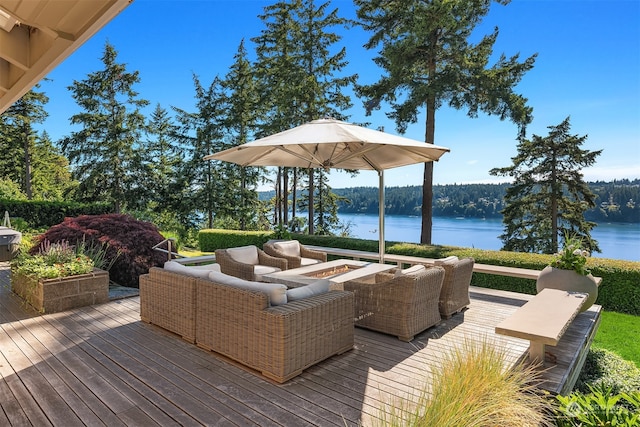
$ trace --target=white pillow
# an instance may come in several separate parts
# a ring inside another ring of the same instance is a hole
[[[300,257],[300,247],[298,241],[293,240],[289,241],[278,242],[274,243],[274,247],[285,254],[287,256],[296,257]]]
[[[210,264],[194,266],[187,266],[175,261],[167,261],[164,265],[165,270],[200,278],[208,278],[209,272],[214,271],[220,271],[220,266],[217,264]]]
[[[257,248],[258,247],[251,245],[247,246],[230,248],[227,249],[227,252],[232,259],[236,261],[241,263],[255,265],[259,264],[259,258]]]
[[[434,262],[434,265],[441,265],[450,264],[454,264],[459,261],[458,257],[456,256],[449,256],[449,257],[438,259],[437,258]]]
[[[247,290],[259,291],[267,294],[270,300],[270,304],[274,306],[288,303],[287,302],[287,289],[285,285],[281,284],[256,282],[248,281],[232,276],[216,271],[211,271],[209,274],[209,279],[214,282]]]
[[[307,285],[289,289],[286,291],[287,299],[289,302],[298,300],[325,293],[329,291],[330,283],[329,279],[321,279],[311,283]]]
[[[406,269],[400,270],[401,269],[396,270],[395,277],[397,277],[403,275],[414,275],[422,271],[426,270],[425,266],[421,264],[416,264]]]

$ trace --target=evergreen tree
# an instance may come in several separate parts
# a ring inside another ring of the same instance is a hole
[[[33,130],[33,125],[44,121],[48,115],[43,106],[48,102],[48,97],[42,92],[30,90],[3,113],[0,127],[2,144],[2,154],[3,160],[0,166],[4,171],[4,175],[22,183],[21,187],[29,200],[33,198],[33,160],[37,133]]]
[[[227,140],[230,145],[235,146],[244,144],[254,137],[260,118],[259,100],[257,90],[257,85],[252,66],[248,59],[243,39],[240,44],[234,58],[234,62],[222,83],[222,87],[225,91],[227,107],[225,109],[224,122],[227,133]],[[263,178],[263,168],[230,165],[238,182],[240,191],[235,193],[235,204],[236,211],[233,217],[238,219],[240,230],[257,228],[257,219],[260,212],[257,191],[257,185]]]
[[[227,218],[233,218],[234,213],[233,192],[238,190],[235,186],[236,182],[233,178],[233,167],[230,163],[215,161],[203,161],[203,156],[229,148],[231,145],[224,143],[224,118],[225,98],[220,79],[216,77],[208,88],[203,87],[198,77],[194,74],[193,78],[195,88],[196,112],[191,113],[176,108],[177,120],[180,124],[179,139],[188,155],[181,174],[186,184],[184,189],[189,195],[188,200],[191,204],[188,209],[193,212],[204,212],[207,228],[214,228],[214,217]]]
[[[45,130],[36,140],[34,148],[32,181],[33,183],[33,197],[37,199],[48,200],[65,200],[68,196],[74,192],[78,185],[78,182],[73,180],[70,171],[68,159],[62,155],[57,147],[56,148]]]
[[[101,59],[105,69],[89,74],[86,80],[76,81],[69,88],[74,99],[83,111],[70,117],[71,124],[82,126],[81,130],[75,132],[61,141],[61,147],[72,165],[74,178],[79,180],[78,195],[83,201],[107,201],[112,203],[117,214],[127,205],[137,205],[139,201],[140,179],[140,164],[138,143],[145,126],[145,119],[139,110],[149,102],[138,97],[138,93],[133,90],[133,86],[140,81],[139,72],[128,73],[124,64],[117,63],[117,52],[113,46],[107,42]]]
[[[337,75],[346,65],[346,48],[341,48],[334,54],[330,49],[340,41],[340,36],[329,29],[333,27],[346,27],[347,20],[338,16],[338,9],[328,11],[329,1],[316,7],[314,0],[279,1],[265,8],[265,14],[260,16],[266,27],[258,37],[252,39],[257,45],[257,57],[256,66],[258,78],[263,84],[260,88],[262,102],[266,109],[262,135],[273,134],[318,118],[329,117],[344,119],[343,111],[351,107],[350,97],[344,93],[345,88],[355,83],[356,75],[342,76]],[[313,169],[304,172],[311,178],[307,180],[309,186],[307,194],[308,202],[305,206],[309,212],[309,233],[314,234],[315,181]],[[286,184],[276,186],[284,190],[279,199],[283,205],[280,211],[288,212],[288,170],[284,170],[281,175]],[[291,188],[296,192],[299,182],[297,173],[294,169]],[[330,209],[333,202],[330,198],[317,205]]]
[[[146,185],[145,203],[146,210],[154,213],[154,223],[166,229],[176,228],[180,231],[194,226],[190,204],[185,202],[188,198],[189,194],[182,193],[184,188],[188,188],[182,175],[184,163],[184,157],[179,140],[179,128],[173,121],[167,110],[157,104],[147,123],[147,139],[145,143],[146,149],[141,153]]]
[[[581,168],[593,165],[597,156],[601,154],[602,150],[591,151],[579,149],[588,136],[571,135],[569,117],[560,124],[550,127],[549,135],[545,137],[534,135],[530,140],[522,139],[518,146],[518,154],[514,157],[512,166],[492,169],[489,174],[512,177],[514,183],[506,190],[504,215],[505,233],[500,236],[504,245],[503,250],[512,251],[554,253],[558,251],[559,238],[578,238],[592,251],[600,251],[595,240],[591,239],[590,231],[596,224],[585,220],[584,212],[595,205],[595,196],[583,178]]]
[[[531,108],[527,107],[525,98],[515,93],[514,89],[526,71],[533,67],[535,55],[520,63],[517,55],[507,59],[503,54],[493,66],[488,66],[498,34],[497,28],[475,45],[467,41],[488,11],[492,0],[426,1],[422,0],[408,0],[400,2],[390,2],[383,0],[354,0],[361,25],[373,34],[365,47],[371,49],[381,45],[380,54],[374,61],[386,73],[378,82],[359,88],[359,94],[365,98],[367,110],[378,109],[381,101],[390,102],[393,111],[387,115],[395,120],[398,131],[404,134],[408,124],[418,122],[418,109],[426,108],[425,143],[435,144],[435,111],[445,103],[456,109],[467,108],[469,117],[477,117],[479,111],[497,115],[502,119],[508,118],[520,126],[520,134],[524,135],[524,128],[531,120]],[[433,184],[433,162],[427,162],[424,167],[421,244],[431,244]],[[506,4],[509,0],[499,0],[498,3]]]

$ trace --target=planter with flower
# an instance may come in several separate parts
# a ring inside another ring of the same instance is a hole
[[[582,248],[582,242],[576,238],[567,238],[565,242],[563,249],[554,256],[554,260],[546,267],[541,271],[536,283],[537,293],[543,289],[548,288],[577,292],[588,293],[589,296],[582,307],[581,311],[587,310],[596,300],[598,293],[598,286],[595,279],[586,267],[586,263],[590,253]]]
[[[109,298],[109,273],[96,267],[96,263],[90,255],[95,255],[95,251],[91,254],[87,254],[82,244],[74,247],[65,242],[51,244],[46,240],[41,246],[37,254],[32,255],[22,252],[11,262],[11,283],[13,292],[20,296],[39,311],[49,313],[61,311],[77,307],[107,302]]]

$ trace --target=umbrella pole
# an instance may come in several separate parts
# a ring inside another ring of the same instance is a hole
[[[384,225],[385,204],[384,181],[384,171],[378,171],[379,177],[379,262],[384,263],[385,246]]]

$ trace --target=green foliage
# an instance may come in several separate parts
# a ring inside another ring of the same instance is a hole
[[[41,243],[38,253],[31,255],[22,251],[11,263],[12,274],[19,274],[30,278],[34,280],[43,279],[49,279],[89,273],[93,271],[94,265],[92,258],[83,253],[81,249],[77,249],[71,246],[65,241],[58,242],[53,244],[46,240]]]
[[[417,395],[418,399],[416,405],[401,399],[382,408],[379,422],[380,426],[414,427],[431,426],[445,427],[524,426],[548,426],[552,425],[548,411],[549,405],[546,398],[535,389],[538,376],[535,366],[517,365],[512,369],[504,370],[507,354],[498,346],[486,339],[478,344],[466,339],[462,345],[443,355],[443,362],[431,369],[431,386],[426,385],[410,395]]]
[[[204,252],[213,252],[217,249],[229,248],[250,245],[254,245],[260,248],[269,240],[274,238],[273,232],[255,231],[243,231],[216,229],[204,229],[199,232],[198,238],[199,242],[200,250]]]
[[[8,211],[12,217],[19,217],[26,221],[28,225],[31,229],[45,229],[60,223],[67,217],[74,217],[84,215],[98,215],[112,212],[112,205],[105,203],[85,203],[53,201],[27,201],[0,199],[0,212]]]
[[[610,389],[612,394],[640,392],[640,369],[632,362],[624,359],[614,352],[607,349],[592,347],[588,353],[582,370],[576,383],[575,390],[582,393],[588,393],[590,390],[590,386],[605,389]]]
[[[61,140],[62,151],[67,155],[73,169],[73,175],[79,182],[77,197],[83,201],[107,201],[113,204],[115,212],[119,213],[125,207],[136,207],[140,201],[140,192],[144,191],[144,182],[140,179],[142,174],[139,154],[144,151],[139,143],[145,126],[145,119],[140,110],[149,103],[139,98],[132,86],[140,81],[138,72],[128,73],[124,64],[116,63],[117,53],[114,47],[107,42],[101,59],[105,69],[89,74],[85,80],[75,81],[69,88],[74,99],[82,111],[72,116],[70,120],[72,125],[78,125],[82,128]]]
[[[27,198],[25,194],[22,191],[19,185],[14,181],[10,179],[5,177],[6,178],[0,178],[0,200],[4,199],[17,200],[26,200]]]
[[[586,210],[595,206],[595,197],[584,180],[580,169],[593,165],[597,156],[602,152],[583,150],[579,148],[586,140],[586,136],[571,135],[569,117],[557,126],[550,126],[549,136],[543,137],[535,135],[529,140],[522,138],[518,145],[518,153],[513,159],[513,166],[492,169],[489,174],[512,177],[513,185],[507,189],[505,198],[506,206],[503,212],[505,229],[501,237],[504,250],[525,252],[554,253],[558,251],[560,236],[573,236],[587,245],[590,251],[599,251],[597,243],[589,234],[596,224],[583,219]]]
[[[568,270],[572,270],[582,275],[587,275],[591,272],[585,267],[587,259],[590,255],[588,251],[582,249],[582,241],[579,239],[574,237],[572,238],[565,238],[563,249],[559,253],[555,255],[553,260],[550,265],[556,268]]]
[[[592,344],[592,348],[602,348],[610,350],[626,360],[634,362],[636,367],[640,368],[640,339],[640,316],[614,312],[603,310],[601,314],[601,320],[596,335]]]
[[[575,392],[568,396],[556,396],[559,403],[557,410],[558,415],[557,424],[560,427],[610,426],[633,427],[640,425],[640,390],[630,394],[614,394],[610,388],[604,387],[589,387],[590,392],[586,394]]]

